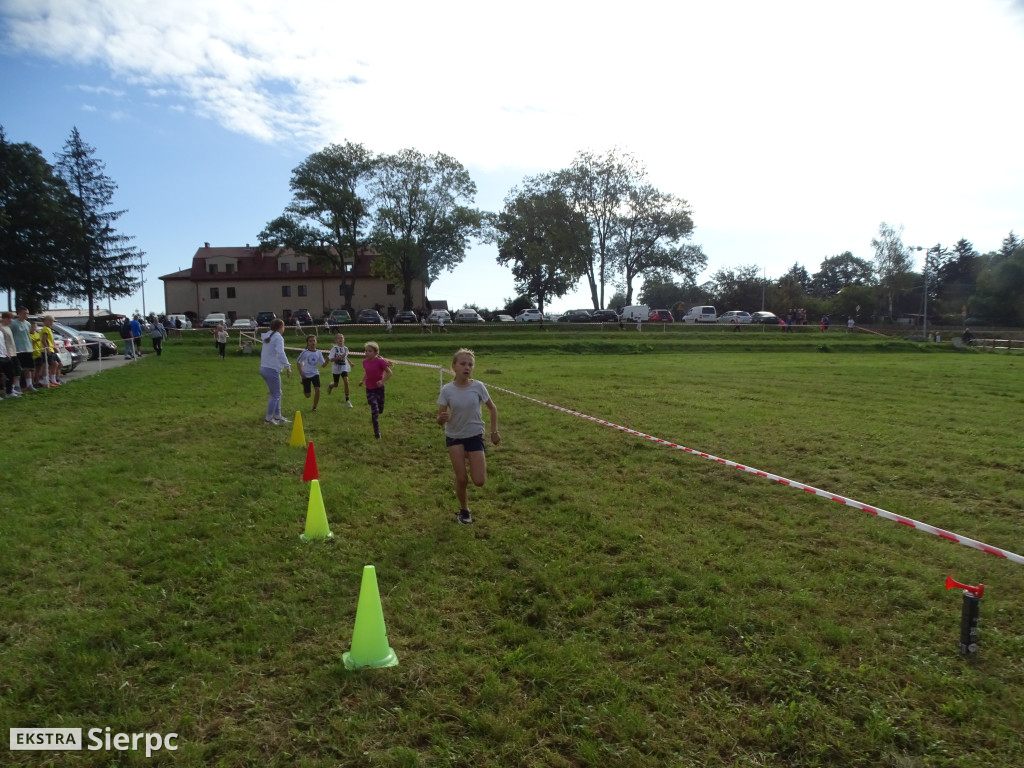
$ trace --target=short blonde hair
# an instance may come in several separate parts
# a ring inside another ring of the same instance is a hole
[[[369,341],[364,344],[364,350],[373,348],[372,349],[379,355],[380,352],[378,343],[374,341]]]
[[[459,357],[463,355],[467,355],[471,357],[475,364],[475,354],[473,350],[466,348],[459,348],[454,354],[452,360],[452,365],[455,365]]]

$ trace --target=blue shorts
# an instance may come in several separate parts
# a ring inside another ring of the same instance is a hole
[[[455,438],[445,437],[446,447],[450,448],[451,446],[462,445],[466,453],[482,451],[485,451],[485,446],[482,434],[467,438]]]

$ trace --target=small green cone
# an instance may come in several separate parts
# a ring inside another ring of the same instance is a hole
[[[310,494],[305,527],[305,531],[300,537],[303,542],[333,538],[333,534],[329,528],[318,480],[310,480]]]
[[[351,650],[343,655],[343,661],[346,669],[353,670],[363,667],[384,668],[398,665],[398,659],[393,649],[389,648],[374,565],[364,566],[355,622]]]

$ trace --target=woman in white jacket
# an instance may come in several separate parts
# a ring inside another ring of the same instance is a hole
[[[265,425],[278,425],[290,421],[282,416],[281,411],[282,390],[280,373],[282,369],[287,369],[287,375],[291,377],[291,366],[285,352],[282,332],[285,326],[284,321],[277,317],[271,322],[270,330],[261,337],[263,344],[261,351],[260,372],[268,387],[269,395],[265,419]]]

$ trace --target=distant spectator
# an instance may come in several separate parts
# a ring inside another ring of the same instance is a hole
[[[965,328],[961,338],[964,345],[973,346],[975,338],[973,334],[971,333],[969,328]]]
[[[28,320],[28,308],[20,305],[17,309],[17,317],[11,322],[10,326],[15,342],[15,349],[22,372],[20,383],[23,390],[32,392],[37,391],[33,382],[33,378],[35,365],[33,355],[33,345],[30,336],[32,325]]]
[[[166,335],[166,331],[162,322],[158,318],[152,325],[150,333],[154,350],[159,358],[162,353],[162,342]]]
[[[821,332],[828,332],[830,325],[830,317],[826,314],[822,316],[820,322]]]
[[[61,367],[61,363],[56,350],[56,342],[52,330],[53,318],[50,314],[43,317],[43,324],[39,331],[42,348],[41,362],[43,380],[49,388],[60,386],[59,376]],[[40,372],[37,366],[37,378]]]
[[[6,311],[2,313],[3,318],[2,333],[0,333],[0,374],[3,380],[3,386],[6,397],[10,398],[21,397],[20,393],[14,388],[19,384],[18,377],[18,371],[16,371],[17,361],[13,336],[8,326],[14,316]]]
[[[142,337],[142,328],[141,323],[137,317],[134,317],[130,323],[135,351],[136,356],[141,357],[143,353],[141,341]]]
[[[854,329],[855,323],[853,316],[848,316],[847,325],[847,332],[849,333]]]
[[[122,323],[120,329],[120,335],[125,344],[124,359],[129,360],[135,358],[135,351],[131,325],[129,321],[125,318]]]
[[[222,360],[226,359],[226,349],[228,337],[228,333],[226,327],[222,324],[218,324],[215,329],[215,341],[219,356]]]

